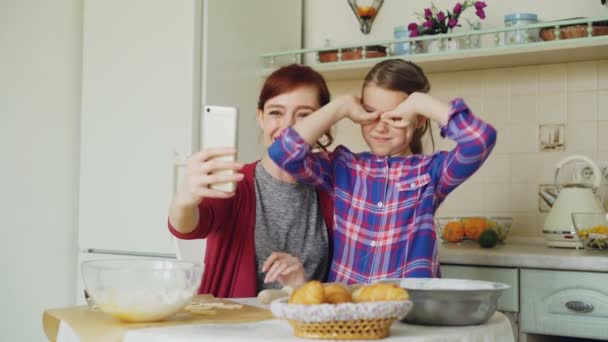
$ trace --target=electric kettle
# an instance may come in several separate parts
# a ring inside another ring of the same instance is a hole
[[[590,158],[580,155],[571,155],[559,161],[556,166],[555,177],[555,185],[558,192],[556,196],[545,191],[540,191],[539,195],[552,207],[544,222],[543,233],[547,246],[552,247],[579,248],[583,247],[576,233],[571,215],[573,212],[596,213],[605,213],[604,208],[595,194],[601,183],[601,172],[597,164],[593,162]],[[568,163],[575,161],[582,161],[589,165],[593,171],[594,180],[592,185],[581,183],[558,184],[558,176],[561,168]]]

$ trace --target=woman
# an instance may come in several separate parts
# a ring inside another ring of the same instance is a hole
[[[265,152],[260,161],[244,165],[238,162],[219,161],[216,157],[235,154],[233,148],[206,149],[188,158],[187,180],[180,187],[172,202],[169,213],[169,228],[172,234],[181,239],[207,238],[204,276],[198,293],[210,293],[218,297],[254,297],[262,289],[283,286],[297,286],[309,279],[325,280],[329,264],[333,206],[330,198],[326,193],[317,191],[310,185],[298,184],[293,177],[280,169]],[[290,65],[275,71],[266,79],[258,100],[257,121],[262,130],[266,150],[282,131],[329,102],[330,95],[323,77],[307,66]],[[210,189],[210,185],[223,182],[237,182],[235,193],[227,193]],[[332,143],[332,138],[327,132],[322,141],[317,142],[316,147],[324,149]],[[231,175],[212,175],[215,170],[230,169],[236,172]]]

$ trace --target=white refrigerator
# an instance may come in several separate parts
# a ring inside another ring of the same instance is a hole
[[[302,29],[302,0],[179,0],[85,0],[84,4],[79,206],[78,214],[79,244],[77,302],[84,303],[80,264],[84,260],[112,258],[176,258],[175,242],[167,228],[167,213],[170,200],[181,177],[183,161],[200,147],[201,109],[204,104],[237,106],[241,109],[238,126],[240,146],[238,150],[239,160],[247,162],[259,158],[262,150],[255,118],[257,96],[262,82],[263,61],[259,56],[266,52],[301,48]],[[183,258],[203,262],[204,240],[194,241],[179,241]]]

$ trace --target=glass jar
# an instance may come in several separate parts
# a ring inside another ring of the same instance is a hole
[[[393,44],[393,51],[392,51],[394,55],[402,55],[410,53],[410,42],[401,42]],[[396,40],[410,38],[410,32],[407,26],[395,26],[394,29],[394,39]]]
[[[538,28],[532,29],[509,31],[504,33],[504,41],[505,45],[517,44],[521,44],[539,41],[539,27]],[[536,14],[530,13],[515,13],[511,14],[505,15],[504,20],[505,27],[520,26],[525,26],[538,23],[538,18]]]

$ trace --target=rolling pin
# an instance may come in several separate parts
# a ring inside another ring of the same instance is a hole
[[[276,289],[267,289],[260,291],[257,297],[260,304],[269,304],[276,299],[290,296],[293,291],[293,288],[287,286],[280,290]]]

